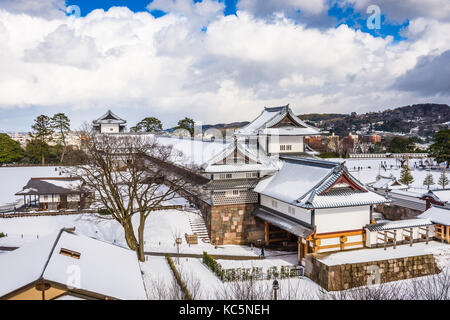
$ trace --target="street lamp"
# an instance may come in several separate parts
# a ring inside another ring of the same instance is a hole
[[[274,299],[275,300],[277,300],[277,292],[279,288],[279,284],[277,280],[275,279],[273,282]]]
[[[178,237],[176,238],[177,250],[177,256],[178,254],[177,261],[179,265],[179,247],[182,243],[182,238]]]

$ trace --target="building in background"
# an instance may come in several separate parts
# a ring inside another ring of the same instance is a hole
[[[121,133],[126,131],[126,125],[127,121],[121,118],[116,115],[109,109],[104,115],[97,119],[92,122],[94,131],[100,133]]]

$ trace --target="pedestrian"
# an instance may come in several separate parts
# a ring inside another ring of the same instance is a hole
[[[264,246],[262,246],[261,251],[261,257],[264,257]]]

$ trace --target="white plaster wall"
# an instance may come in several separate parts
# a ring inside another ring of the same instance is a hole
[[[292,150],[288,151],[281,151],[283,153],[293,153],[304,152],[304,141],[303,143],[304,137],[302,136],[269,136],[269,153],[280,153],[280,149],[280,145],[292,145]]]
[[[101,133],[118,133],[119,131],[119,124],[101,124]]]
[[[291,214],[288,210],[289,204],[278,200],[267,196],[265,195],[261,195],[261,205],[265,206],[274,210],[302,221],[306,223],[311,224],[311,212],[308,210],[301,208],[293,206],[290,206],[296,209],[295,210],[295,214]],[[277,208],[273,207],[272,204],[272,200],[278,201],[277,202]]]
[[[317,228],[317,234],[323,233],[343,231],[362,229],[366,225],[370,223],[370,206],[360,206],[356,207],[333,208],[327,209],[315,209],[315,224]]]
[[[51,194],[47,195],[46,194],[47,198],[46,200],[45,198],[45,195],[41,195],[39,197],[39,202],[43,203],[47,203],[58,202],[60,201],[60,199],[59,195],[54,195],[52,200],[52,196]]]

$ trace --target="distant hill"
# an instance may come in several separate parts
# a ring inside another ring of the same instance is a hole
[[[303,120],[310,124],[327,130],[341,136],[346,136],[349,132],[362,131],[372,131],[376,130],[381,131],[403,133],[410,133],[412,128],[416,134],[425,137],[431,137],[434,131],[446,126],[445,123],[450,121],[450,106],[446,104],[429,104],[417,104],[376,112],[371,112],[360,114],[353,112],[349,114],[337,114],[327,113],[321,114],[317,113],[297,115]],[[212,125],[203,125],[203,131],[213,128],[223,131],[227,129],[236,129],[247,125],[248,121],[241,122],[223,123]],[[173,128],[166,130],[173,131]]]
[[[417,104],[415,105],[405,106],[393,109],[389,109],[378,112],[371,112],[363,114],[358,114],[354,113],[343,115],[343,117],[332,117],[316,120],[318,126],[333,132],[337,135],[341,136],[346,135],[351,131],[379,131],[394,132],[406,134],[410,133],[412,129],[415,134],[425,137],[430,137],[435,130],[439,130],[441,127],[445,127],[444,123],[450,121],[450,107],[446,104]],[[310,116],[308,115],[301,115],[302,118]]]

